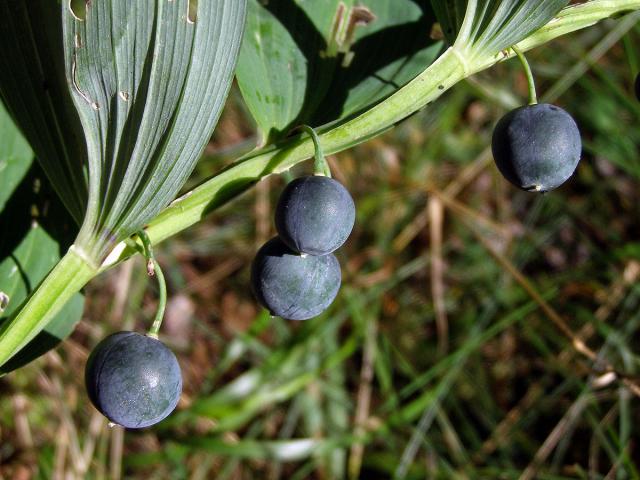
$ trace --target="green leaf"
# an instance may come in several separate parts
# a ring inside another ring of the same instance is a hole
[[[369,0],[365,4],[375,17],[368,25],[356,28],[353,43],[348,53],[344,54],[341,61],[334,74],[334,78],[321,110],[316,113],[316,123],[336,120],[348,117],[366,109],[392,94],[406,84],[435,61],[442,50],[444,44],[431,38],[431,31],[435,22],[435,16],[427,1],[387,0]]]
[[[427,0],[372,0],[361,2],[335,0],[262,2],[250,0],[247,27],[237,71],[238,82],[244,98],[261,131],[264,143],[273,141],[286,135],[291,128],[306,123],[315,125],[343,119],[376,103],[400,88],[436,59],[442,44],[431,39],[430,32],[435,18]]]
[[[0,175],[0,193],[5,200],[0,207],[0,225],[11,225],[0,232],[0,291],[8,302],[4,311],[0,311],[0,326],[17,311],[31,292],[43,279],[60,259],[60,253],[69,243],[75,232],[73,220],[68,217],[63,207],[50,189],[42,172],[33,162],[33,156],[28,146],[6,114],[0,111],[0,165],[7,165],[7,174]],[[84,301],[81,294],[76,294],[71,300],[52,320],[42,332],[0,368],[1,375],[21,366],[45,353],[69,335],[81,317]]]
[[[238,62],[236,75],[243,96],[263,135],[265,142],[268,137],[273,138],[288,130],[293,122],[305,123],[304,112],[316,104],[326,92],[335,60],[321,56],[321,52],[326,49],[326,39],[318,32],[330,29],[331,17],[337,8],[338,0],[322,0],[297,4],[291,1],[262,3],[257,0],[248,0],[247,26]],[[307,89],[307,84],[313,78],[314,89]],[[286,18],[287,25],[283,24],[280,18]]]
[[[2,212],[7,201],[15,189],[19,184],[31,166],[33,154],[27,143],[14,125],[1,102],[0,105],[0,212]]]
[[[20,31],[14,32],[16,40],[7,35],[5,48],[13,53],[22,47],[15,42],[29,42],[30,47],[23,52],[27,66],[42,66],[40,56],[50,50],[55,58],[63,52],[66,82],[86,140],[89,194],[83,223],[74,243],[28,297],[22,308],[0,326],[0,363],[7,361],[50,324],[54,317],[91,278],[114,245],[139,230],[175,197],[194,167],[216,124],[231,83],[244,25],[245,0],[181,0],[74,2],[74,8],[79,7],[78,16],[71,8],[71,2],[63,2],[54,10],[49,0],[11,0],[7,13],[22,14],[29,39]],[[32,27],[41,21],[43,32],[58,32],[61,18],[62,42],[54,35],[38,35]],[[6,95],[10,98],[20,86],[7,81]],[[22,108],[23,116],[15,116],[23,124],[29,123],[28,109]],[[38,68],[29,72],[35,80],[40,78]],[[37,90],[37,85],[27,84],[28,89]],[[63,119],[66,112],[56,109]],[[84,176],[83,169],[75,172]]]
[[[84,166],[86,151],[81,126],[67,86],[62,48],[62,27],[59,3],[51,0],[5,0],[0,3],[0,36],[0,96],[6,107],[31,146],[43,169],[63,202],[78,224],[82,222],[87,200],[87,187]]]
[[[99,264],[115,243],[131,235],[141,228],[174,198],[192,171],[216,124],[231,83],[243,30],[245,0],[211,0],[207,1],[167,0],[123,2],[118,0],[106,0],[99,2],[87,2],[83,19],[76,17],[66,3],[62,6],[64,51],[67,77],[87,140],[89,172],[89,208],[76,245]]]
[[[14,251],[0,262],[0,291],[4,292],[9,298],[8,308],[4,313],[4,317],[8,317],[18,308],[34,287],[38,285],[60,258],[58,242],[53,238],[38,223],[33,223],[30,231]],[[56,346],[71,333],[81,318],[85,299],[78,292],[40,333],[8,361],[0,367],[0,374],[4,374],[22,366],[50,350]]]

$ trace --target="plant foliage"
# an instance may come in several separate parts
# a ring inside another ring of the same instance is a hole
[[[197,3],[197,11],[190,11],[190,2],[186,0],[123,3],[115,1],[87,3],[85,19],[80,19],[68,8],[62,8],[65,59],[67,77],[87,141],[89,173],[89,201],[87,213],[78,242],[93,258],[102,259],[115,243],[140,229],[175,197],[194,167],[216,124],[230,86],[244,25],[244,2],[236,0],[215,0]]]
[[[568,4],[568,0],[523,0],[515,1],[493,0],[431,0],[444,33],[449,42],[468,55],[491,55],[511,47],[548,22],[564,7]]]
[[[10,0],[2,4],[4,18],[13,18],[16,22],[2,22],[0,37],[2,43],[0,89],[4,101],[29,140],[51,181],[82,227],[76,246],[98,264],[115,244],[138,230],[174,198],[195,165],[215,126],[230,86],[244,24],[244,1],[216,0],[196,3],[185,0],[145,2],[73,2],[74,11],[68,1],[58,6],[48,0]]]
[[[45,178],[37,164],[33,163],[33,154],[26,141],[13,124],[6,111],[0,106],[0,223],[3,227],[0,243],[0,292],[6,303],[0,310],[0,324],[20,309],[22,303],[59,260],[61,251],[67,246],[75,231],[73,222],[46,183]],[[81,317],[83,304],[82,294],[76,294],[36,338],[8,362],[0,367],[0,374],[13,370],[44,353],[69,335]]]
[[[86,150],[82,129],[66,83],[64,57],[62,47],[62,24],[60,20],[60,6],[57,2],[42,0],[7,0],[0,3],[0,42],[0,97],[29,143],[51,183],[63,202],[78,224],[82,222],[86,206],[88,190],[84,165]]]
[[[33,338],[93,275],[137,252],[134,242],[119,243],[144,226],[155,243],[199,221],[203,216],[269,174],[285,171],[314,154],[310,139],[302,135],[284,138],[300,122],[320,126],[320,140],[327,154],[349,148],[383,132],[429,104],[462,79],[507,57],[500,52],[518,42],[523,51],[613,15],[640,8],[640,0],[593,0],[558,11],[567,1],[513,1],[481,0],[432,2],[421,0],[313,1],[273,0],[266,2],[251,0],[248,26],[238,70],[239,85],[266,143],[170,205],[197,160],[214,127],[231,81],[244,23],[245,0],[122,2],[111,0],[88,2],[78,0],[60,5],[47,0],[7,0],[0,5],[0,12],[12,22],[0,22],[0,95],[65,205],[82,228],[76,242],[16,313],[0,327],[0,365]],[[443,51],[442,43],[433,38],[434,14],[454,47]]]
[[[21,131],[25,134],[53,186],[81,227],[73,246],[57,261],[47,263],[47,270],[30,281],[28,300],[0,325],[0,365],[47,327],[81,287],[96,274],[97,269],[114,245],[138,231],[177,195],[208,142],[221,111],[231,83],[244,28],[245,0],[214,0],[203,2],[184,0],[69,2],[58,4],[49,0],[8,0],[0,5],[0,13],[12,22],[0,22],[0,95]],[[42,241],[41,257],[50,259],[56,245]],[[42,277],[55,265],[41,284]]]
[[[351,0],[319,0],[312,2],[297,2],[293,0],[266,2],[249,0],[247,29],[238,64],[237,77],[243,96],[261,131],[264,143],[276,140],[301,124],[319,125],[345,118],[371,106],[403,86],[434,61],[442,49],[442,42],[434,40],[429,36],[436,18],[427,0],[370,0],[364,3]]]

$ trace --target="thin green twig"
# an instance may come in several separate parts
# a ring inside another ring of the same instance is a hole
[[[529,98],[529,105],[535,105],[538,103],[535,82],[531,68],[526,58],[522,52],[515,45],[512,48],[516,54],[522,65],[524,69],[528,84]]]
[[[314,174],[324,176],[331,178],[331,173],[330,168],[325,158],[319,137],[313,128],[307,125],[302,125],[300,128],[311,136],[314,146]]]
[[[147,271],[150,277],[154,275],[158,278],[159,292],[158,308],[151,327],[146,335],[157,338],[164,316],[167,294],[165,278],[161,268],[154,255],[150,239],[145,231],[141,230],[137,234],[143,245],[144,251],[144,255],[147,259]]]

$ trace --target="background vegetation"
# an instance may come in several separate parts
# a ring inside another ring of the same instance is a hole
[[[169,282],[170,298],[162,339],[176,351],[183,370],[184,393],[176,413],[156,428],[137,432],[111,428],[86,399],[82,374],[88,353],[104,335],[122,329],[146,330],[155,312],[155,292],[140,259],[131,260],[93,281],[87,289],[85,314],[75,333],[55,351],[0,379],[0,478],[230,478],[304,478],[640,479],[638,398],[626,386],[585,359],[553,322],[558,314],[597,355],[634,379],[639,367],[640,303],[640,197],[640,106],[632,96],[632,80],[640,65],[638,16],[607,22],[529,52],[540,95],[573,113],[583,133],[584,157],[574,178],[559,190],[542,196],[516,191],[499,176],[488,151],[493,125],[502,114],[526,100],[526,80],[516,60],[501,64],[455,87],[436,103],[383,136],[329,159],[335,176],[351,190],[358,209],[355,232],[339,253],[345,284],[329,312],[303,324],[270,317],[256,305],[249,290],[249,265],[257,248],[273,234],[273,207],[284,181],[280,178],[268,179],[197,226],[155,248]],[[192,185],[254,146],[256,138],[245,107],[234,89],[215,135],[193,178]],[[296,168],[295,173],[310,173],[311,163]]]

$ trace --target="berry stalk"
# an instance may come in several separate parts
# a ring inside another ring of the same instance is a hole
[[[302,125],[301,129],[310,135],[314,145],[314,174],[324,176],[331,178],[331,173],[329,165],[325,158],[323,150],[318,136],[314,129],[307,125]]]
[[[526,58],[519,48],[513,45],[512,49],[516,54],[524,69],[527,80],[528,85],[529,99],[529,105],[536,105],[538,102],[535,84],[535,82],[531,68]]]
[[[147,271],[149,276],[156,276],[158,281],[159,293],[158,308],[151,327],[148,332],[148,336],[155,338],[158,338],[159,331],[163,320],[166,306],[167,293],[165,277],[159,264],[157,261],[153,252],[151,242],[147,234],[143,229],[137,233],[143,245],[144,251],[144,255],[147,260]]]

